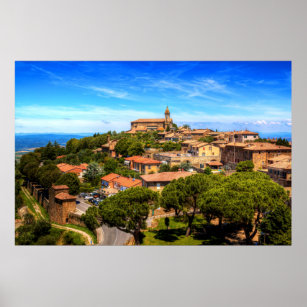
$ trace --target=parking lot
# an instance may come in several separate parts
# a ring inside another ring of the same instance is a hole
[[[76,206],[80,211],[85,212],[90,207],[94,205],[98,206],[99,202],[103,200],[103,197],[98,193],[80,193],[80,195],[78,195],[77,200]]]

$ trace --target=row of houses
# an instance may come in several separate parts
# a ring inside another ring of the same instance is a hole
[[[82,179],[85,172],[88,166],[88,164],[87,163],[83,163],[79,165],[72,165],[65,163],[61,163],[57,164],[57,166],[60,171],[65,174],[66,173],[74,173],[79,177],[77,178]]]

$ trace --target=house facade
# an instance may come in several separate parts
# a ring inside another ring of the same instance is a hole
[[[183,171],[181,172],[163,172],[154,174],[144,175],[141,176],[142,182],[142,186],[150,189],[154,191],[162,191],[164,187],[168,184],[173,180],[186,177],[192,175],[192,173]]]
[[[125,158],[125,162],[124,160],[125,165],[131,169],[143,174],[147,174],[151,172],[155,173],[158,172],[159,168],[161,164],[161,161],[156,160],[149,158],[138,156],[135,156],[131,157]]]

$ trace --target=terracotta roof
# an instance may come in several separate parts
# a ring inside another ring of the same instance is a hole
[[[183,171],[181,172],[165,172],[157,173],[153,174],[143,175],[140,177],[146,182],[169,182],[175,179],[181,178],[182,177],[186,177],[192,175],[192,173]]]
[[[229,132],[225,132],[226,135],[226,133],[229,134],[238,134],[242,135],[246,134],[253,135],[258,135],[259,133],[254,132],[246,130],[242,130],[240,131],[235,131]]]
[[[205,146],[209,144],[210,143],[203,142],[196,144],[192,144],[192,147],[197,147],[197,148]]]
[[[135,179],[121,176],[119,177],[114,179],[113,182],[116,183],[117,183],[124,187],[131,188],[129,187],[140,186],[141,184],[141,180],[139,179]]]
[[[111,173],[103,177],[101,177],[101,181],[102,180],[109,182],[115,179],[116,178],[120,177],[120,175],[113,173]]]
[[[66,185],[52,185],[52,188],[55,190],[69,189],[70,188]]]
[[[89,164],[84,163],[79,165],[72,165],[64,163],[59,163],[61,164],[57,164],[57,166],[61,172],[67,173],[70,172],[79,173],[86,169],[88,165]]]
[[[233,142],[225,144],[225,146],[230,146],[241,147],[245,147],[248,145],[245,143],[236,142]]]
[[[56,159],[59,159],[65,157],[67,155],[59,155],[61,156],[57,156]]]
[[[210,161],[208,164],[208,165],[213,166],[223,166],[223,164],[221,162],[217,161]]]
[[[191,130],[191,134],[196,134],[209,132],[211,130],[207,129],[196,129],[192,131]]]
[[[160,127],[156,130],[159,131],[164,131],[164,128]]]
[[[161,164],[161,162],[157,160],[152,159],[139,156],[132,156],[134,157],[125,158],[125,160],[143,164]]]
[[[290,162],[291,160],[291,155],[280,155],[270,158],[268,158],[268,161],[279,162]]]
[[[287,150],[291,151],[291,149],[290,147],[282,146],[274,144],[263,142],[257,142],[255,143],[251,143],[247,145],[245,143],[246,147],[244,149],[252,151],[270,150]]]
[[[87,163],[83,163],[78,166],[83,170],[86,170],[88,166],[88,164]]]
[[[136,122],[143,123],[148,123],[161,122],[165,122],[165,121],[164,117],[163,119],[159,118],[161,119],[140,119],[130,122],[133,123],[138,123]]]
[[[289,162],[282,161],[284,162],[278,162],[271,164],[268,165],[268,168],[273,168],[280,169],[291,170],[291,161]]]
[[[69,194],[67,193],[62,192],[58,194],[54,197],[61,200],[74,200],[78,197]]]

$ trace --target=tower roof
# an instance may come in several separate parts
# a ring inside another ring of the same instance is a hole
[[[170,112],[168,108],[168,105],[165,111],[165,114],[170,114]]]

